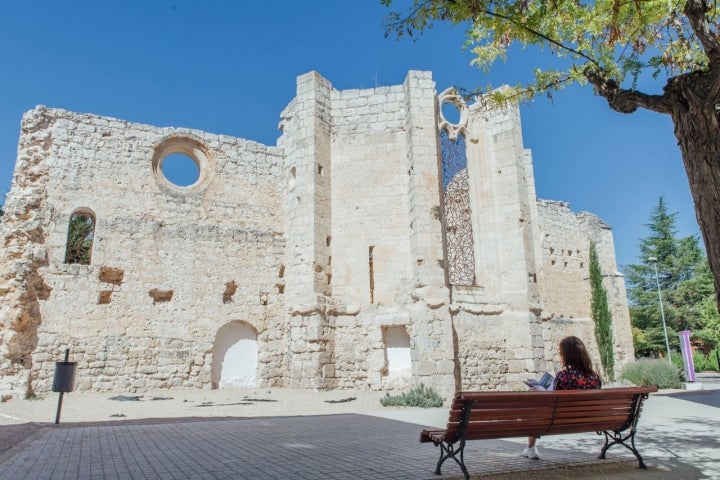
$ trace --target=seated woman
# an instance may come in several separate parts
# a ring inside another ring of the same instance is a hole
[[[593,370],[591,361],[585,345],[578,337],[572,336],[568,336],[561,340],[559,347],[560,356],[563,369],[557,373],[553,385],[553,390],[567,390],[596,389],[601,388],[602,384],[600,376]],[[528,458],[536,459],[540,459],[536,443],[536,437],[528,437],[528,447],[522,451],[522,455]]]

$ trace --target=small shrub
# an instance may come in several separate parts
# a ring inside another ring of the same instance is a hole
[[[720,349],[716,348],[711,350],[708,356],[709,362],[709,369],[720,373]]]
[[[709,366],[709,358],[700,351],[693,351],[693,359],[694,371],[697,373],[705,371],[710,369]]]
[[[693,354],[693,359],[695,370],[696,372],[713,371],[720,371],[718,367],[718,350],[714,348],[708,355],[704,355],[699,351],[695,351]]]
[[[626,380],[638,386],[655,386],[659,388],[680,388],[682,380],[681,369],[663,359],[639,359],[633,363],[626,365],[620,377],[621,379]]]
[[[684,378],[684,365],[683,358],[680,352],[674,352],[674,353],[671,358],[671,361],[674,366],[679,369]]]
[[[715,350],[711,351],[709,355],[704,355],[700,350],[695,350],[693,353],[693,361],[694,371],[697,373],[708,371],[718,371],[717,363],[718,363],[717,355]],[[672,356],[672,363],[684,372],[684,364],[681,354],[676,354]]]
[[[425,387],[422,383],[420,385],[403,394],[396,396],[387,395],[379,401],[384,406],[402,406],[428,408],[439,407],[443,406],[444,400],[436,390],[432,387]]]

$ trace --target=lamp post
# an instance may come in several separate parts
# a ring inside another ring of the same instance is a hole
[[[662,324],[667,353],[668,360],[671,364],[670,351],[668,337],[665,319],[662,299],[657,267],[657,257],[649,257],[648,260],[653,263],[654,267],[656,283],[658,294]]]

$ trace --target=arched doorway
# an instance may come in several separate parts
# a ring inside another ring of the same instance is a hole
[[[245,322],[234,321],[225,325],[219,329],[213,347],[212,388],[235,387],[252,387],[256,386],[257,359],[258,355],[257,340],[257,333],[254,328]]]

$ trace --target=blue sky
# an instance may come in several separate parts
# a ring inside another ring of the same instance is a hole
[[[47,0],[4,0],[0,12],[0,192],[9,191],[15,161],[21,114],[39,104],[75,111],[98,114],[151,125],[195,128],[276,145],[280,112],[294,96],[296,76],[315,69],[339,89],[364,88],[402,83],[408,70],[431,70],[439,92],[452,85],[469,88],[487,84],[515,83],[548,58],[528,52],[486,75],[469,65],[471,56],[462,50],[464,29],[438,26],[416,40],[384,38],[382,23],[388,11],[376,0],[266,0],[261,2],[240,0],[78,0],[63,2]],[[540,198],[567,201],[573,210],[594,212],[613,228],[619,265],[637,262],[639,239],[646,236],[649,213],[663,194],[671,212],[678,212],[677,225],[680,236],[699,233],[686,177],[669,118],[643,110],[627,116],[614,112],[588,88],[573,87],[555,95],[553,101],[543,98],[521,107],[524,143],[533,153],[537,193]],[[661,93],[662,85],[648,86],[652,93]]]

